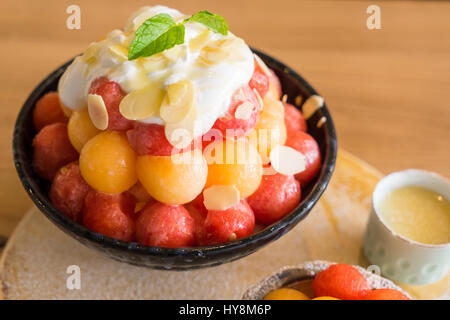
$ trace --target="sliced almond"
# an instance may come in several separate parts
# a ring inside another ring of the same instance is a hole
[[[99,95],[93,94],[88,94],[88,112],[92,122],[97,129],[101,130],[105,130],[108,126],[109,119],[108,114],[103,98]]]
[[[286,146],[277,146],[271,150],[270,155],[270,159],[272,167],[278,172],[285,175],[293,175],[301,172],[305,170],[306,166],[306,159],[304,155],[298,151],[290,147]]]
[[[125,47],[121,45],[114,45],[110,47],[109,46],[109,50],[117,57],[124,61],[128,59],[128,49]]]
[[[96,58],[99,48],[99,43],[97,42],[93,42],[95,43],[92,43],[87,47],[82,56],[82,58],[85,62],[90,63],[91,63],[95,62]]]
[[[158,87],[153,85],[144,88],[140,90],[134,91],[125,96],[122,100],[119,106],[119,110],[122,115],[127,119],[132,120],[142,120],[153,116],[157,113],[163,99],[164,95],[164,90]]]
[[[200,134],[199,129],[199,124],[197,120],[198,111],[195,103],[184,119],[179,122],[173,123],[166,123],[165,128],[165,135],[167,139],[171,145],[178,149],[182,149],[188,147],[191,143],[194,138]]]
[[[201,33],[196,37],[192,38],[189,42],[189,50],[192,52],[198,51],[199,50],[207,44],[207,43],[211,38],[212,33],[211,32],[209,29],[207,29]]]
[[[326,117],[322,116],[319,120],[316,125],[317,128],[321,128],[326,122],[327,121]]]
[[[187,115],[193,107],[196,102],[194,92],[194,87],[193,83],[189,80],[184,80],[168,85],[166,89],[166,94],[162,102],[160,110],[160,115],[162,119],[168,123],[174,123],[182,121]]]
[[[302,107],[303,117],[304,115],[305,119],[309,119],[316,111],[324,105],[324,98],[320,96],[316,95],[311,95],[305,102]]]
[[[186,47],[182,46],[176,46],[168,50],[163,51],[163,55],[169,60],[172,62],[176,61],[181,58],[185,56],[186,56]]]
[[[253,110],[254,107],[253,104],[247,101],[238,106],[235,112],[235,118],[238,119],[247,120],[251,117]]]
[[[152,56],[138,59],[139,62],[147,74],[148,73],[158,70],[161,70],[167,67],[169,60],[165,57],[163,53],[159,53]]]
[[[203,191],[204,203],[205,207],[209,210],[218,210],[220,211],[225,210],[236,205],[240,202],[240,194],[237,188],[233,185],[215,185],[208,188]]]
[[[231,38],[220,39],[210,43],[206,46],[202,48],[199,59],[199,63],[205,65],[213,65],[222,62],[226,61],[235,60],[239,58],[240,51],[236,48],[241,45],[242,39],[233,37]]]

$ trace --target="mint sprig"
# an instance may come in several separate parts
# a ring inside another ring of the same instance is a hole
[[[196,22],[200,23],[204,25],[214,32],[219,33],[223,35],[228,35],[228,25],[225,19],[221,16],[217,14],[213,14],[205,10],[206,11],[201,11],[193,15],[189,19],[185,19],[183,23],[190,22]]]
[[[154,16],[146,20],[137,30],[133,41],[130,46],[128,54],[128,60],[133,60],[139,57],[147,57],[171,48],[178,44],[182,44],[184,42],[185,30],[184,25],[180,24],[178,26],[170,15],[163,13]]]
[[[228,34],[228,25],[226,21],[222,16],[205,11],[201,11],[186,19],[181,23],[177,25],[171,16],[164,13],[158,14],[148,19],[139,27],[135,33],[135,37],[129,48],[128,56],[128,60],[133,60],[142,57],[148,57],[171,48],[177,45],[184,43],[185,31],[184,24],[188,22],[197,22],[202,24],[214,32],[226,35]]]

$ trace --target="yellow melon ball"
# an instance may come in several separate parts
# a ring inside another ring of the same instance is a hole
[[[264,297],[264,300],[311,300],[308,296],[301,292],[297,290],[289,288],[282,288],[273,291],[268,294]]]
[[[247,138],[252,145],[256,146],[264,164],[267,164],[270,160],[270,154],[271,150],[277,146],[285,144],[287,136],[286,126],[285,125],[284,118],[262,111],[260,115],[259,119],[255,128],[252,132],[250,132]]]
[[[84,107],[82,110],[74,111],[70,117],[68,125],[68,133],[69,139],[72,144],[77,151],[80,152],[85,144],[92,138],[101,132],[101,131],[94,126],[89,116],[88,109]]]
[[[202,191],[205,185],[208,172],[208,166],[200,150],[194,150],[169,156],[155,156],[147,155],[138,157],[136,169],[139,180],[150,195],[157,200],[164,203],[174,205],[188,203],[197,197]]]
[[[239,190],[241,198],[249,197],[259,186],[261,181],[263,168],[261,159],[256,148],[244,138],[236,140],[230,139],[226,139],[209,144],[205,149],[204,153],[208,163],[208,177],[206,185],[207,187],[215,185],[233,185]]]
[[[321,296],[323,297],[318,297],[311,299],[314,300],[340,300],[340,299],[329,296]]]
[[[98,191],[108,193],[120,193],[126,191],[137,182],[136,169],[136,154],[129,144],[125,134],[114,131],[106,131],[99,134],[87,142],[84,146],[81,151],[79,163],[81,172],[83,177],[89,185]]]

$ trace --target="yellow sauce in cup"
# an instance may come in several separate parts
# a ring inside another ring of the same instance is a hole
[[[441,195],[429,189],[417,186],[407,186],[396,189],[382,199],[379,209],[379,213],[384,223],[396,233],[404,237],[414,241],[426,244],[445,244],[450,242],[450,202]]]

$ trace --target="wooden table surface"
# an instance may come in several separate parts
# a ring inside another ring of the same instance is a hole
[[[32,89],[52,70],[85,48],[90,43],[114,28],[121,28],[131,12],[141,6],[159,3],[168,5],[190,14],[205,9],[225,16],[233,32],[246,40],[249,44],[278,58],[291,66],[307,79],[325,98],[332,113],[338,133],[339,147],[351,152],[386,173],[407,168],[420,168],[435,171],[445,176],[450,177],[450,3],[423,1],[354,1],[244,0],[211,1],[205,0],[175,1],[142,1],[32,0],[2,0],[0,7],[0,96],[1,100],[0,117],[0,204],[0,235],[9,235],[31,203],[17,178],[12,159],[11,140],[14,122],[21,106]],[[81,30],[67,30],[66,25],[66,7],[75,3],[81,7]],[[367,6],[377,3],[381,9],[381,30],[369,30],[366,26]]]

